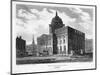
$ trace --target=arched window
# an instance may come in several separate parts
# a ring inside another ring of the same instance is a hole
[[[62,53],[62,46],[60,46],[60,53]]]

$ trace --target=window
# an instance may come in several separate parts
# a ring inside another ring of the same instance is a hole
[[[62,51],[62,46],[60,46],[60,51]]]
[[[64,54],[66,54],[66,46],[64,46]]]
[[[58,44],[60,44],[60,36],[58,39]]]
[[[60,49],[59,45],[58,48],[57,46],[58,50]]]
[[[62,44],[62,40],[60,40],[60,44]]]
[[[63,40],[63,43],[65,43],[65,37]]]
[[[64,46],[64,52],[66,50],[66,46]]]
[[[63,38],[65,38],[65,35],[63,35]]]

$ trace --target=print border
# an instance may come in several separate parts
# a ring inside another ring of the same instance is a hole
[[[11,0],[10,3],[10,17],[11,15],[10,20],[10,54],[11,52],[10,57],[10,74],[12,75],[25,74],[32,74],[43,73],[47,73],[60,72],[66,72],[75,71],[79,71],[92,70],[96,70],[97,68],[97,6],[96,5],[92,5],[78,4],[65,3],[61,3],[49,2],[45,2],[35,1],[31,1],[17,0]],[[13,42],[12,37],[13,37],[12,34],[12,7],[13,9],[12,4],[13,1],[18,2],[26,2],[37,3],[50,4],[54,4],[67,5],[71,5],[84,6],[95,7],[95,68],[85,69],[80,69],[70,70],[66,70],[54,71],[50,71],[40,72],[36,72],[22,73],[17,73],[13,74],[12,71],[13,70],[12,65],[12,44],[13,46],[12,40]]]

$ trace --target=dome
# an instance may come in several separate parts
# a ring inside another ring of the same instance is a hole
[[[63,24],[63,21],[62,20],[58,15],[56,11],[56,15],[52,20],[51,24]]]
[[[49,24],[50,29],[50,33],[54,33],[56,29],[63,28],[61,27],[65,26],[65,23],[64,25],[62,20],[58,15],[56,11],[56,14],[54,18],[52,20],[50,26]]]

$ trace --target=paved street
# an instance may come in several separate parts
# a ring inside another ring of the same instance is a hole
[[[38,57],[31,57],[33,56],[29,57],[17,58],[17,64],[31,64],[44,63],[50,63],[63,62],[88,62],[92,61],[92,57],[84,56],[52,56]]]

